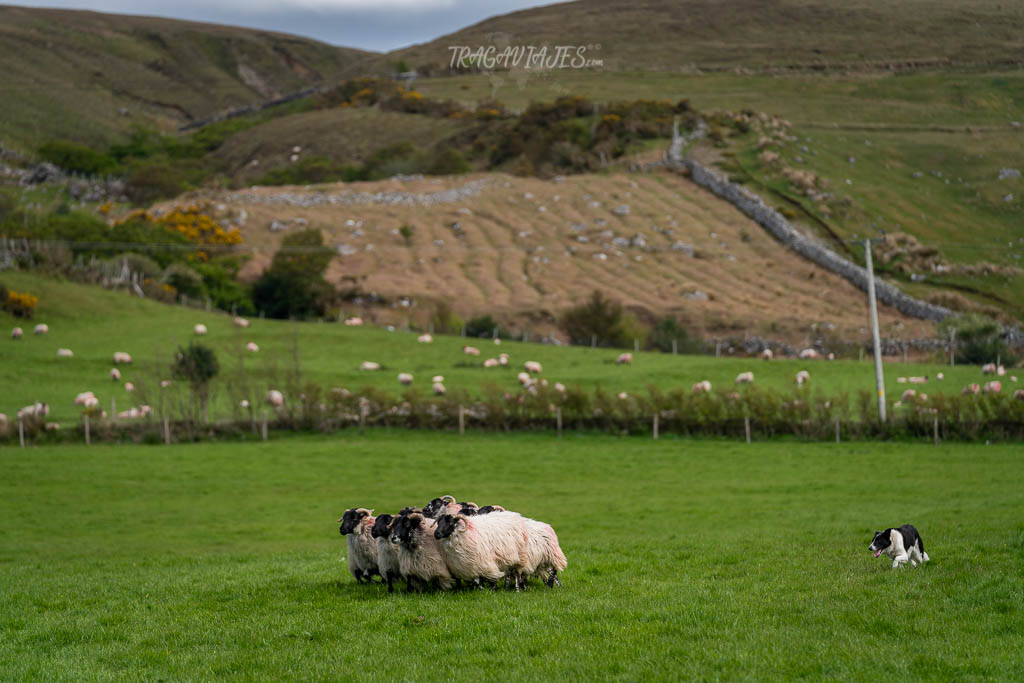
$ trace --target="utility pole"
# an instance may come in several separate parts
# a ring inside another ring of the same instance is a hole
[[[868,293],[873,345],[878,403],[879,418],[882,423],[886,423],[886,410],[882,360],[879,331],[871,246],[872,240],[865,240],[867,280],[868,284]]]

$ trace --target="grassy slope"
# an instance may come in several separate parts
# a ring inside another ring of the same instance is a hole
[[[0,117],[4,122],[2,144],[29,150],[48,139],[63,137],[93,144],[105,144],[140,123],[170,128],[185,122],[186,117],[202,118],[234,106],[258,102],[340,76],[353,62],[367,53],[285,34],[174,20],[85,12],[0,6],[0,79],[5,93],[17,95],[0,98]],[[130,117],[117,115],[120,107],[130,110]],[[242,72],[255,74],[247,85]]]
[[[905,653],[885,660],[886,671],[907,679],[1021,678],[1024,504],[1019,446],[740,444],[670,440],[655,442],[604,437],[468,436],[377,432],[365,438],[305,438],[250,445],[4,449],[0,454],[5,476],[0,484],[0,624],[0,671],[6,680],[49,678],[213,678],[471,679],[814,678],[869,679],[880,670],[875,653]],[[554,525],[569,561],[559,590],[535,585],[524,594],[480,592],[388,596],[380,586],[357,586],[345,570],[345,549],[334,521],[347,506],[367,505],[381,512],[448,492],[484,503],[499,502]],[[919,526],[932,561],[922,568],[895,571],[865,550],[874,529],[907,521]],[[886,481],[913,482],[913,495],[897,495],[877,478],[882,470]]]
[[[706,378],[718,389],[730,388],[737,373],[753,369],[759,385],[788,391],[798,370],[810,370],[813,389],[826,395],[874,389],[872,365],[855,361],[815,362],[779,360],[768,363],[755,359],[639,353],[630,367],[613,364],[619,351],[505,342],[498,348],[488,341],[438,336],[432,344],[418,344],[414,334],[328,324],[254,320],[249,330],[235,330],[228,316],[149,302],[125,294],[76,285],[48,283],[33,275],[6,272],[3,279],[11,289],[33,291],[41,297],[39,320],[48,322],[51,331],[43,338],[29,334],[18,342],[6,339],[7,330],[18,322],[0,313],[0,327],[6,336],[0,344],[0,411],[10,416],[36,399],[51,404],[51,419],[71,423],[79,421],[80,409],[71,403],[78,392],[93,391],[107,410],[113,397],[120,411],[145,402],[178,416],[177,401],[187,401],[187,388],[177,383],[160,391],[158,381],[167,378],[173,352],[193,339],[192,326],[202,321],[210,330],[202,340],[217,351],[222,373],[215,382],[212,418],[232,416],[236,401],[246,396],[262,407],[262,398],[270,387],[289,391],[295,378],[295,349],[297,344],[302,383],[313,381],[325,388],[340,386],[355,390],[366,385],[379,386],[397,397],[402,389],[395,378],[399,372],[413,372],[418,390],[428,393],[430,376],[442,374],[449,389],[478,393],[485,382],[494,382],[512,392],[517,388],[516,375],[526,360],[540,361],[549,380],[590,389],[599,384],[609,391],[645,392],[651,384],[666,389],[689,386]],[[930,382],[926,392],[958,391],[964,384],[983,380],[978,367],[892,363],[887,370],[889,396],[894,400],[906,386],[895,383],[895,376],[946,374],[944,382]],[[122,383],[108,378],[114,350],[131,352],[135,364],[121,367]],[[510,353],[510,367],[485,370],[479,363],[500,351]],[[474,360],[460,351],[467,341],[481,347],[482,355]],[[364,359],[382,363],[381,372],[360,372],[358,366]],[[259,354],[248,354],[241,350],[250,339],[260,346]],[[56,359],[59,346],[73,349],[73,359]],[[137,392],[129,394],[123,389],[123,380],[135,383]]]

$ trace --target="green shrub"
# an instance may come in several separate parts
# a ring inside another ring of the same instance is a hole
[[[451,147],[445,147],[435,154],[427,169],[427,173],[434,175],[452,175],[466,173],[472,169],[469,164],[458,150]]]
[[[97,175],[111,172],[117,167],[114,159],[85,145],[65,140],[55,140],[43,144],[38,151],[40,157],[66,171],[90,175]]]
[[[128,252],[119,255],[109,260],[113,263],[120,265],[126,265],[130,271],[142,274],[144,278],[153,279],[159,278],[163,272],[163,268],[155,261],[147,256],[140,254]]]
[[[430,319],[431,326],[435,333],[442,334],[460,334],[463,324],[462,318],[456,314],[449,303],[445,301],[435,303],[434,311]]]
[[[162,282],[175,288],[178,293],[189,297],[198,298],[204,297],[206,293],[202,276],[191,268],[181,263],[171,263],[164,271],[161,277]]]
[[[691,335],[689,331],[674,317],[665,317],[659,321],[652,330],[650,340],[653,347],[663,352],[672,352],[674,341],[679,354],[695,354],[704,352],[703,344],[699,339]]]
[[[599,291],[595,290],[592,294],[589,301],[569,309],[562,317],[562,328],[568,334],[572,344],[581,345],[590,345],[595,337],[598,346],[624,348],[632,345],[633,338],[626,328],[624,312],[621,303],[607,298]]]
[[[511,338],[511,333],[503,327],[489,314],[481,316],[477,316],[469,320],[466,324],[466,336],[476,338],[490,338],[494,335],[494,330],[497,329],[499,338]]]
[[[187,348],[179,348],[171,368],[172,377],[188,381],[193,391],[200,401],[204,424],[207,420],[207,405],[210,381],[219,373],[219,364],[215,354],[210,348],[193,341]]]
[[[252,302],[255,308],[269,317],[282,319],[293,318],[303,319],[322,315],[338,296],[324,279],[323,274],[333,256],[333,251],[324,246],[322,234],[316,229],[308,229],[285,237],[269,268],[254,282],[252,290]]]

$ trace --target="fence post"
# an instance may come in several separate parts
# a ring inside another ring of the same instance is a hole
[[[466,326],[463,324],[461,328],[461,332],[460,336],[464,338],[466,335]]]
[[[169,420],[166,416],[163,419],[163,432],[165,445],[170,445]]]
[[[862,346],[860,349],[859,347],[859,362],[863,362],[864,354],[864,350]]]
[[[496,339],[498,336],[498,328],[494,327],[492,331],[492,339]]]
[[[904,343],[903,348],[904,364],[908,364],[908,344]]]
[[[677,355],[677,339],[673,339],[672,342],[672,353],[673,355]]]
[[[90,418],[88,414],[84,414],[84,427],[85,441],[86,445],[91,445],[90,424]]]
[[[935,415],[933,425],[933,433],[934,445],[937,446],[939,445],[939,438],[938,417]]]
[[[267,442],[268,438],[268,419],[267,412],[265,409],[263,412],[263,418],[261,430],[262,430],[262,440]]]
[[[840,443],[840,423],[839,418],[837,415],[835,418],[835,440],[837,444]]]
[[[116,419],[117,414],[116,409],[116,400],[112,395],[111,400],[111,409],[110,418],[113,423]]]
[[[596,348],[596,334],[592,334],[591,347],[592,348]]]
[[[461,403],[459,406],[458,418],[459,430],[460,437],[464,435],[465,427],[465,423],[464,408]]]
[[[20,447],[25,448],[24,431],[24,425],[23,421],[20,416],[18,419],[18,427],[19,435]]]
[[[955,342],[956,332],[955,328],[952,328],[950,336],[950,365],[951,367],[955,366]]]
[[[639,340],[636,338],[634,338],[634,353],[638,353],[639,351]]]
[[[748,416],[744,416],[744,421],[746,441],[747,445],[751,443],[750,420]]]
[[[653,440],[658,440],[659,436],[659,413],[655,412],[653,416],[653,425],[652,429],[653,433]]]
[[[557,437],[560,439],[562,436],[562,428],[563,424],[562,419],[562,410],[559,405],[556,409],[556,415]]]
[[[716,358],[719,358],[720,356],[721,343],[720,341],[716,341],[716,349],[715,354]]]
[[[359,434],[362,436],[364,433],[365,422],[366,416],[366,403],[360,403],[359,429]]]

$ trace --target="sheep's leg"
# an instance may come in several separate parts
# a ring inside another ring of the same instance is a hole
[[[353,575],[357,582],[358,583],[362,583],[362,577],[363,573],[361,569],[357,569],[353,571]]]
[[[387,572],[387,579],[388,593],[393,593],[393,572]]]
[[[520,593],[521,586],[525,587],[525,582],[522,576],[522,572],[517,571],[515,574],[515,591]]]
[[[557,571],[550,568],[548,577],[545,582],[548,587],[552,588],[556,585],[560,585],[557,576]]]

